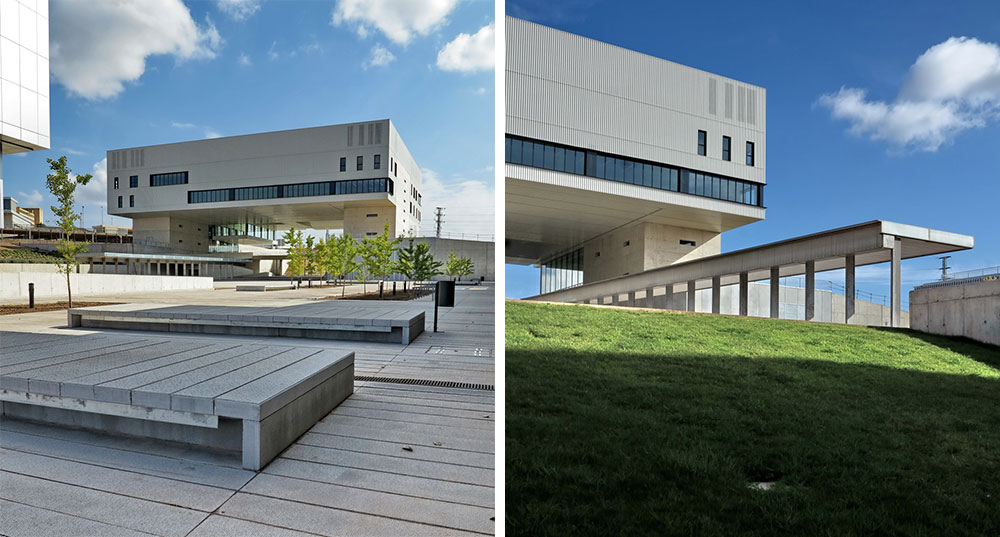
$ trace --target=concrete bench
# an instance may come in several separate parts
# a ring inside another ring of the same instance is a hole
[[[386,303],[376,306],[360,305],[346,301],[320,301],[316,303],[281,307],[192,306],[167,306],[152,304],[130,304],[69,309],[68,324],[72,327],[79,327],[276,337],[295,337],[380,342],[392,342],[408,344],[424,330],[424,312],[415,308]]]
[[[254,284],[249,284],[247,285],[237,285],[234,289],[238,292],[261,292],[287,290],[294,290],[295,286],[291,284],[272,285]]]
[[[96,334],[83,336],[44,336],[0,331],[0,409],[5,416],[99,430],[110,433],[170,440],[241,453],[243,467],[258,471],[352,393],[354,384],[354,353],[315,348],[250,344],[214,339],[179,339]]]

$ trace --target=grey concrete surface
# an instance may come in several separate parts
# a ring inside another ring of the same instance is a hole
[[[314,425],[259,472],[246,470],[236,453],[211,451],[173,442],[115,436],[6,418],[0,419],[0,471],[18,475],[18,489],[0,486],[0,534],[9,536],[74,535],[304,536],[309,535],[477,535],[494,534],[494,391],[380,382],[356,381],[353,395]],[[282,338],[279,346],[355,353],[356,374],[380,378],[420,379],[493,385],[494,375],[494,289],[489,286],[458,289],[456,307],[440,309],[439,332],[431,332],[433,309],[429,297],[410,303],[424,309],[428,329],[408,345],[291,338]],[[11,331],[32,332],[34,342],[18,342],[17,348],[55,348],[62,336],[73,335],[82,341],[94,338],[91,349],[131,350],[146,343],[126,343],[133,338],[147,340],[166,337],[161,333],[127,332],[99,329],[65,329],[66,311],[0,316],[0,349]],[[151,293],[139,299],[164,304],[242,305],[280,306],[300,303],[341,290],[323,289],[237,294],[232,288],[205,293]],[[257,349],[275,346],[273,339],[250,336],[217,337],[193,334],[169,334],[171,341],[217,342]],[[205,355],[186,359],[205,368],[215,363]],[[135,383],[113,381],[103,384],[131,390]],[[106,506],[122,497],[122,510],[114,512]],[[133,379],[153,377],[130,369]],[[94,497],[95,508],[79,507]]]
[[[911,328],[926,332],[947,335],[964,336],[978,341],[1000,346],[1000,279],[931,287],[918,287],[910,292]]]

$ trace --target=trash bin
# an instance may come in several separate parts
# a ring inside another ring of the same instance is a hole
[[[442,307],[454,307],[455,301],[455,297],[456,281],[436,281],[436,305]]]

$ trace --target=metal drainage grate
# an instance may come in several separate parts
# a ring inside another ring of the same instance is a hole
[[[487,384],[478,384],[458,382],[418,379],[377,377],[373,376],[354,376],[355,380],[359,381],[392,383],[414,385],[451,388],[455,388],[475,390],[479,390],[494,391],[494,386]]]

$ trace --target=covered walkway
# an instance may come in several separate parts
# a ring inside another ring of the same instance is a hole
[[[804,320],[815,320],[815,273],[841,269],[845,271],[846,302],[844,323],[855,323],[855,267],[890,262],[891,326],[900,326],[901,310],[900,261],[904,259],[935,255],[974,248],[974,238],[970,236],[880,220],[877,220],[676,264],[535,296],[528,300],[654,307],[664,308],[675,293],[687,293],[687,311],[694,311],[696,290],[712,288],[712,313],[720,313],[721,286],[739,285],[739,315],[748,315],[748,282],[766,280],[770,281],[770,317],[778,318],[779,278],[805,275],[806,299]]]

